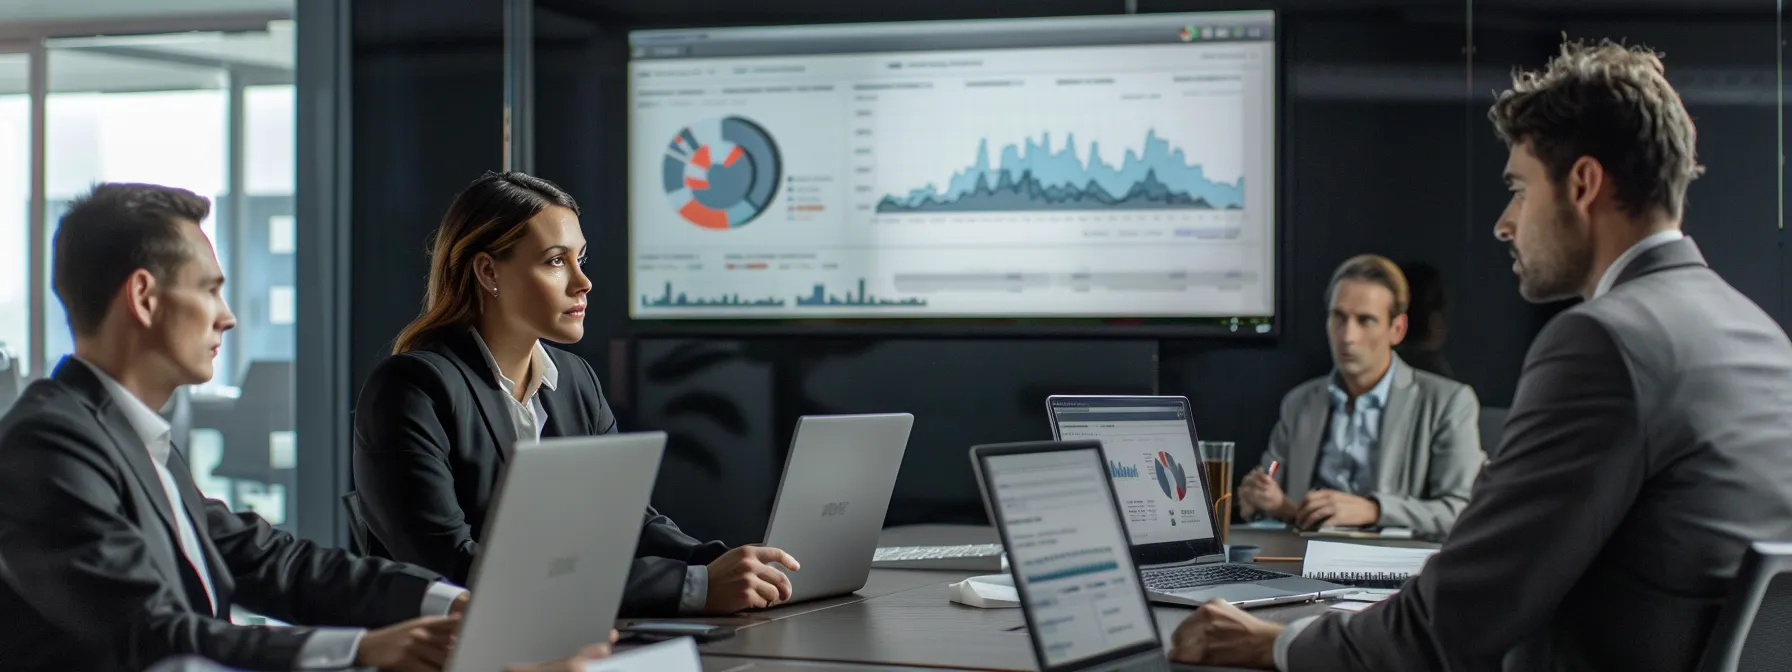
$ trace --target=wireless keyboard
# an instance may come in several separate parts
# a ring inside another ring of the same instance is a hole
[[[1007,568],[1001,544],[969,544],[971,545],[879,547],[876,551],[873,561],[873,568],[1003,572]]]

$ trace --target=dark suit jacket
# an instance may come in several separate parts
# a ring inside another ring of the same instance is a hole
[[[1622,270],[1610,292],[1556,316],[1536,338],[1527,356],[1502,440],[1441,551],[1397,596],[1348,618],[1324,617],[1312,623],[1289,647],[1289,668],[1300,670],[1621,670],[1627,672],[1691,670],[1701,653],[1748,542],[1792,539],[1792,345],[1775,321],[1709,269],[1691,240],[1683,240],[1644,251]]]
[[[33,383],[0,422],[0,667],[9,670],[142,670],[171,655],[196,654],[242,669],[290,670],[310,628],[239,627],[213,614],[199,578],[180,554],[171,507],[148,451],[101,381],[82,363],[65,359],[50,378]],[[320,548],[273,528],[255,514],[237,514],[200,494],[178,449],[168,462],[203,547],[218,600],[218,616],[227,616],[233,603],[287,623],[378,628],[417,616],[425,593],[438,575],[384,560],[356,557],[344,551]]]
[[[367,510],[369,528],[394,558],[439,571],[460,583],[468,580],[507,457],[507,447],[518,441],[505,396],[471,334],[455,335],[429,348],[388,357],[376,368],[363,388],[356,413],[353,469],[356,486]],[[721,542],[700,543],[682,532],[671,520],[648,508],[621,607],[623,616],[676,616],[688,565],[706,565],[728,550]],[[548,416],[544,438],[616,433],[616,422],[590,364],[570,353],[546,346],[560,373],[557,389],[540,388],[539,396]]]

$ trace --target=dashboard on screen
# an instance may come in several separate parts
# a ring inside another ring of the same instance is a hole
[[[641,320],[763,320],[914,318],[1240,318],[1266,332],[1275,304],[1275,15],[1268,11],[821,26],[634,31],[629,37],[629,216],[631,317]]]

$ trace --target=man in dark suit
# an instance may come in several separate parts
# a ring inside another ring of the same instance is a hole
[[[1580,296],[1585,302],[1555,317],[1536,338],[1525,361],[1499,452],[1485,468],[1447,543],[1396,596],[1353,615],[1333,613],[1284,625],[1269,623],[1224,604],[1206,604],[1177,630],[1174,659],[1292,670],[1690,670],[1697,663],[1748,542],[1792,538],[1792,353],[1792,344],[1775,321],[1711,270],[1680,224],[1687,185],[1698,175],[1692,123],[1654,53],[1609,44],[1568,44],[1544,72],[1520,74],[1489,115],[1511,150],[1505,174],[1514,196],[1493,231],[1511,246],[1522,296],[1536,303]]]
[[[209,212],[209,201],[187,191],[149,185],[103,184],[70,206],[55,236],[52,284],[74,332],[75,350],[48,378],[32,383],[0,422],[0,633],[0,666],[10,670],[141,670],[171,655],[194,654],[235,667],[264,670],[376,667],[406,671],[438,670],[445,661],[468,593],[419,568],[315,546],[271,527],[255,514],[235,514],[198,492],[179,447],[171,444],[168,423],[156,412],[180,385],[207,382],[223,333],[236,324],[219,291],[225,279],[199,223]],[[281,621],[318,627],[235,626],[229,618],[236,604]]]

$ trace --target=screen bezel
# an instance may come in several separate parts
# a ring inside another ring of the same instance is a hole
[[[1005,551],[1012,558],[1011,541],[1006,525],[1002,524],[1001,505],[994,493],[993,475],[987,464],[989,458],[1022,454],[1089,451],[1096,457],[1091,467],[1098,469],[1100,480],[1109,493],[1110,512],[1124,539],[1132,546],[1131,535],[1121,514],[1112,482],[1105,470],[1105,454],[1098,441],[1051,441],[985,445],[973,447],[971,453],[981,492]],[[1036,633],[1038,627],[1031,607],[1026,582],[1018,579],[1013,581],[1025,623],[1029,631],[1028,638],[1041,672],[1086,669],[1105,663],[1162,650],[1162,637],[1135,558],[1132,577],[1139,602],[1143,604],[1151,635],[1150,639],[1095,656],[1065,662],[1055,666],[1048,664],[1046,654]]]
[[[1273,65],[1269,83],[1274,95],[1268,153],[1274,194],[1270,241],[1275,268],[1267,276],[1271,286],[1270,315],[1080,316],[959,315],[903,317],[856,317],[802,316],[778,318],[695,317],[673,318],[637,315],[633,244],[627,198],[621,198],[620,216],[625,225],[617,228],[622,255],[620,286],[626,287],[626,304],[620,304],[619,320],[633,336],[667,338],[702,337],[758,338],[773,337],[1042,338],[1181,338],[1272,341],[1281,338],[1290,282],[1290,231],[1287,224],[1292,207],[1291,186],[1283,176],[1291,154],[1284,132],[1288,125],[1289,90],[1287,68],[1289,49],[1283,10],[1264,7],[1183,11],[1155,14],[1168,19],[1242,13],[1268,13],[1276,30],[1272,43]],[[811,28],[866,25],[921,26],[932,23],[1003,22],[1017,19],[972,19],[794,23],[750,27],[763,28],[794,27]],[[1067,20],[1121,18],[1130,14],[1097,14],[1036,17]],[[627,142],[630,93],[625,90],[618,113],[625,117],[623,143]],[[651,30],[698,30],[730,26],[666,25]],[[637,60],[626,47],[618,52],[624,68]],[[623,151],[620,168],[627,174],[627,153]]]
[[[1067,403],[1081,406],[1096,405],[1105,406],[1176,405],[1183,415],[1195,453],[1197,478],[1211,510],[1213,502],[1211,485],[1207,481],[1199,445],[1200,441],[1192,415],[1190,402],[1186,397],[1176,396],[1053,395],[1046,399],[1047,412],[1054,440],[1062,440],[1059,424],[1059,403]],[[1135,563],[1142,567],[1186,563],[1208,556],[1224,556],[1224,547],[1219,535],[1219,523],[1210,510],[1209,521],[1211,535],[1208,539],[1140,544],[1132,546]],[[1103,458],[1107,459],[1106,451],[1102,449]],[[1120,505],[1116,498],[1116,508]]]

